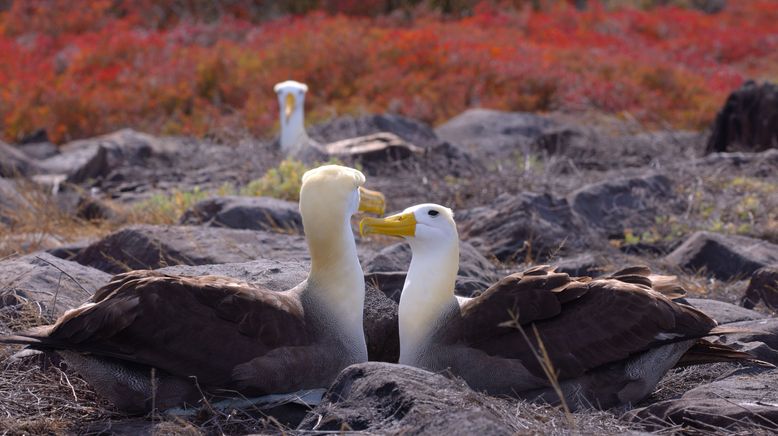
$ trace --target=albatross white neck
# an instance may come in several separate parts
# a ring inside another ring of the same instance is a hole
[[[282,103],[280,114],[280,144],[281,150],[288,152],[295,151],[301,147],[308,138],[304,125],[304,109],[303,104],[304,100],[300,99],[299,103],[294,108],[294,109],[287,118]]]
[[[413,239],[409,240],[412,250],[412,259],[401,296],[399,307],[400,363],[413,364],[416,358],[443,314],[457,305],[454,289],[459,263],[459,250],[458,237],[453,239],[445,238],[432,241],[428,240],[418,242]]]
[[[313,296],[322,304],[327,304],[332,312],[337,314],[338,322],[350,329],[362,332],[362,325],[365,287],[364,276],[358,259],[356,245],[351,227],[350,214],[346,214],[340,221],[319,219],[314,222],[305,222],[306,238],[311,256],[311,267],[308,282],[316,288],[317,295]]]

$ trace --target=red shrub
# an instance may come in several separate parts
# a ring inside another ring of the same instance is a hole
[[[261,136],[273,131],[278,116],[272,84],[289,78],[309,83],[308,120],[320,120],[341,113],[394,111],[436,124],[474,105],[509,110],[595,110],[618,114],[624,112],[648,123],[668,122],[679,127],[697,128],[709,123],[726,94],[747,78],[778,77],[778,2],[763,0],[729,2],[727,10],[715,15],[675,8],[606,10],[596,5],[584,13],[562,5],[538,13],[526,8],[503,9],[481,3],[470,17],[452,21],[427,12],[413,18],[361,17],[352,14],[374,16],[385,8],[386,2],[323,1],[294,3],[302,9],[316,4],[331,12],[348,11],[352,16],[315,13],[254,23],[260,2],[221,2],[218,10],[207,9],[213,2],[191,2],[196,20],[175,13],[176,0],[95,1],[83,8],[73,8],[70,0],[15,1],[12,10],[0,14],[0,134],[9,141],[43,126],[57,142],[97,134],[125,126],[163,133],[203,134],[220,126],[243,128]]]

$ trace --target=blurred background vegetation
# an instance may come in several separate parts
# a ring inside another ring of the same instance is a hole
[[[748,79],[778,80],[778,2],[771,0],[506,0],[502,1],[448,0],[96,0],[75,4],[69,0],[0,0],[0,140],[17,141],[44,128],[57,143],[131,127],[158,134],[204,135],[222,129],[266,138],[277,128],[277,104],[272,85],[291,78],[311,85],[306,107],[308,122],[318,122],[341,114],[397,113],[437,124],[472,106],[518,111],[594,112],[635,119],[648,126],[699,129],[709,125],[728,93]]]

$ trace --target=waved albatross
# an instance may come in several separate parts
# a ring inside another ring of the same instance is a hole
[[[503,278],[476,298],[455,297],[454,288],[459,260],[458,234],[451,210],[434,204],[412,206],[399,214],[384,218],[363,218],[359,229],[365,234],[374,233],[406,237],[412,249],[412,259],[399,303],[400,363],[435,371],[448,370],[464,379],[475,390],[558,403],[559,397],[548,377],[556,378],[563,397],[571,408],[595,406],[605,408],[639,401],[653,391],[660,379],[672,366],[717,361],[742,360],[753,361],[750,355],[704,341],[702,337],[723,331],[714,320],[693,307],[677,303],[653,288],[646,268],[631,268],[608,278],[571,277],[548,266],[541,266]]]
[[[354,158],[359,157],[366,159],[387,155],[397,158],[401,158],[409,154],[423,154],[423,149],[407,142],[392,133],[384,132],[342,140],[326,144],[322,144],[310,138],[305,130],[304,121],[304,106],[305,96],[309,87],[303,83],[289,80],[278,83],[274,86],[280,109],[280,134],[279,141],[281,150],[285,155],[299,159],[305,162],[320,161],[329,158]]]
[[[67,312],[52,325],[38,327],[10,336],[0,337],[0,342],[26,344],[35,349],[56,351],[102,395],[126,412],[145,412],[153,406],[163,409],[199,400],[199,389],[212,392],[233,391],[252,396],[286,393],[307,389],[326,388],[342,369],[350,364],[367,361],[367,350],[363,331],[364,277],[357,255],[350,219],[358,210],[382,214],[384,202],[382,194],[362,188],[366,178],[358,170],[329,164],[303,174],[300,195],[300,207],[306,239],[311,255],[311,269],[307,279],[289,291],[277,292],[225,277],[213,276],[183,277],[145,270],[116,275],[109,284],[97,291],[90,302]]]

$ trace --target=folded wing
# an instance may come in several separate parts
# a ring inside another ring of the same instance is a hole
[[[505,277],[487,290],[483,295],[464,303],[461,309],[461,325],[453,330],[458,337],[448,339],[461,341],[492,356],[519,360],[535,375],[543,377],[543,369],[536,356],[539,351],[539,340],[543,343],[553,367],[561,378],[577,377],[589,370],[605,364],[618,361],[661,344],[704,336],[717,324],[711,318],[690,306],[679,304],[651,288],[651,282],[644,271],[634,271],[605,279],[571,278],[567,274],[554,272],[552,268],[543,266]]]

